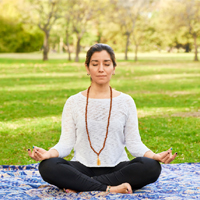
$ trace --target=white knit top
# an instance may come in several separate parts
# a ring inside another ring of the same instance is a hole
[[[138,128],[138,121],[136,108],[133,98],[126,94],[122,93],[118,96],[113,98],[109,129],[108,130],[108,135],[105,146],[99,156],[101,163],[100,167],[110,167],[115,166],[120,162],[129,160],[125,150],[125,146],[134,157],[142,157],[149,149],[142,143]],[[90,147],[86,130],[85,121],[85,115],[86,97],[81,94],[81,92],[68,98],[65,104],[62,115],[62,130],[60,140],[52,149],[56,149],[59,153],[59,157],[64,157],[70,154],[70,153],[74,146],[74,156],[72,160],[77,161],[89,167],[97,167],[97,156]],[[92,146],[98,153],[102,147],[105,137],[110,105],[110,99],[95,99],[89,98],[87,115],[88,129]]]

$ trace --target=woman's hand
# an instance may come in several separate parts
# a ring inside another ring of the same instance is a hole
[[[167,151],[166,151],[156,154],[153,155],[153,159],[163,163],[165,164],[169,164],[171,162],[176,158],[177,154],[176,152],[173,156],[172,153],[172,148],[171,148]]]
[[[33,149],[32,153],[30,149],[28,149],[28,153],[31,158],[37,161],[41,161],[47,159],[49,159],[51,156],[49,151],[47,151],[44,149],[34,146]]]

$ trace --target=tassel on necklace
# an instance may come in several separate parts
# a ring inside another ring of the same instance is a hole
[[[97,155],[97,164],[98,166],[101,165],[101,162],[99,158],[99,155]]]

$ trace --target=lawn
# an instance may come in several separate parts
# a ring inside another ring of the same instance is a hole
[[[192,62],[193,54],[139,54],[139,62],[132,61],[123,61],[123,55],[119,54],[118,65],[116,69],[116,73],[111,82],[112,87],[116,89],[132,96],[136,103],[138,111],[140,133],[143,141],[147,146],[155,152],[160,152],[168,149],[172,147],[174,152],[179,153],[176,159],[172,163],[200,162],[200,62]],[[46,62],[39,60],[37,56],[33,55],[33,60],[30,53],[28,59],[18,54],[0,54],[0,143],[0,164],[30,164],[36,162],[28,157],[27,149],[32,147],[33,145],[48,149],[57,143],[60,137],[61,125],[61,115],[64,104],[68,97],[82,90],[85,90],[90,84],[89,78],[86,74],[83,55],[79,63],[69,62],[60,57],[53,58]],[[67,159],[72,158],[73,152],[66,158]],[[128,158],[133,158],[130,154]]]

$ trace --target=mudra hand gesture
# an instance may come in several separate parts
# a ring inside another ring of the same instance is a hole
[[[45,150],[46,149],[44,149],[34,146],[33,149],[32,153],[30,149],[28,149],[28,153],[31,158],[37,161],[41,161],[47,159],[51,158],[50,157],[50,152]]]
[[[172,148],[169,149],[169,150],[156,154],[154,154],[153,159],[163,163],[165,164],[169,164],[171,162],[176,158],[177,154],[176,152],[173,156],[172,153]]]

